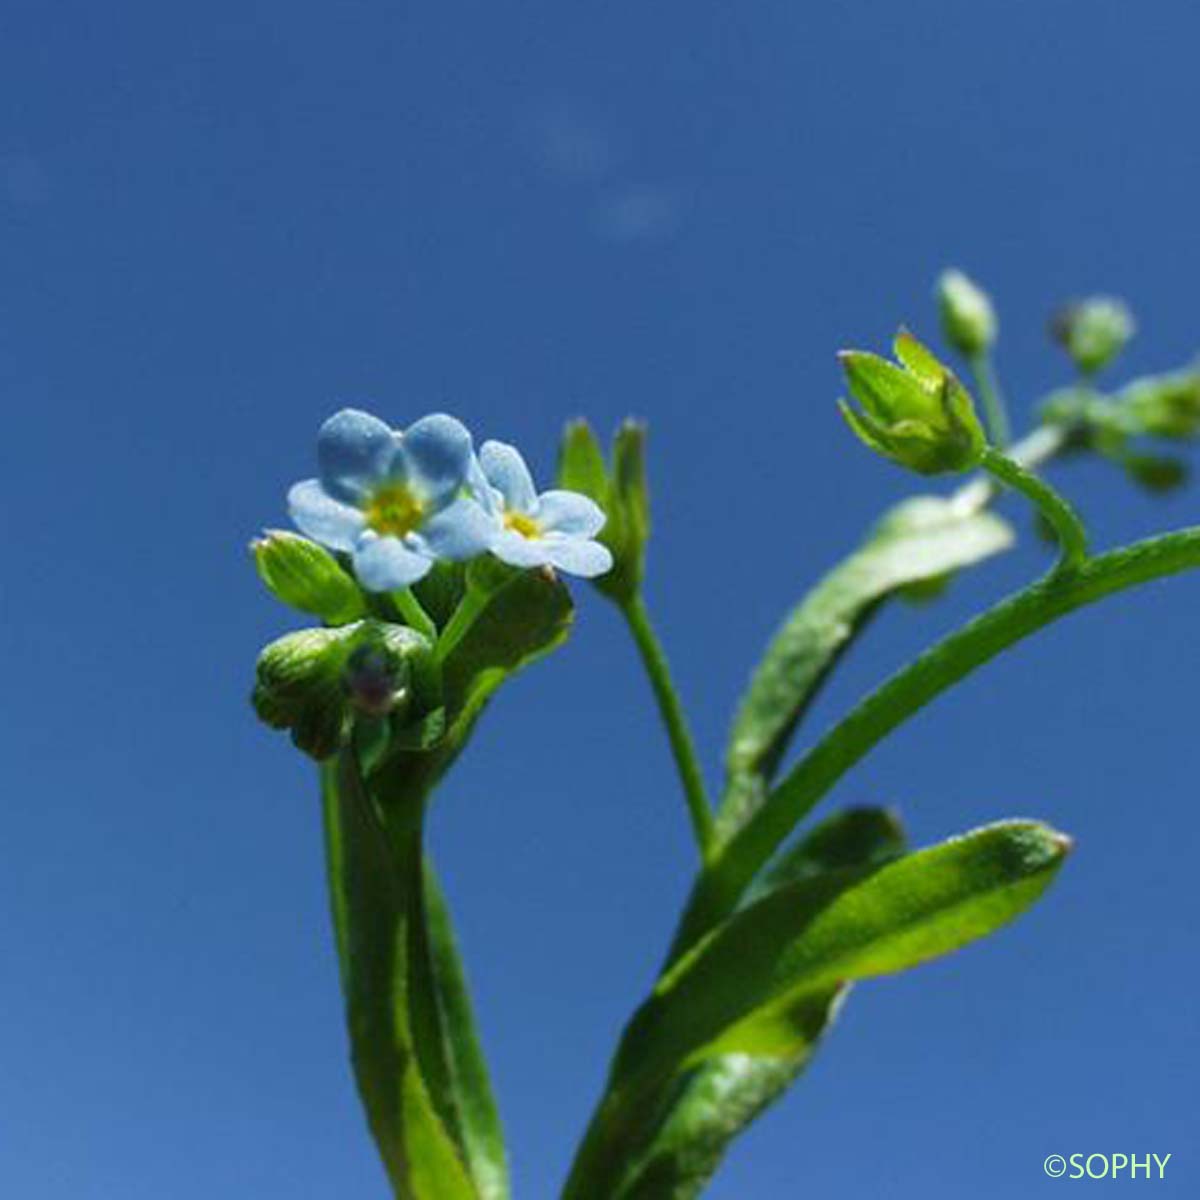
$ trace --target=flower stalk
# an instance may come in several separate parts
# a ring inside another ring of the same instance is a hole
[[[695,840],[703,861],[710,861],[715,842],[715,825],[697,754],[685,713],[671,676],[666,655],[655,633],[643,598],[639,591],[619,605],[630,631],[651,684],[679,775]]]
[[[1021,493],[1033,503],[1055,532],[1060,546],[1059,570],[1076,569],[1086,561],[1088,554],[1088,536],[1082,521],[1069,503],[1056,490],[1018,462],[993,448],[987,448],[980,465],[1003,484]]]

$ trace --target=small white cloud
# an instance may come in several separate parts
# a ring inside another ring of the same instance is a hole
[[[583,205],[588,227],[594,235],[615,243],[638,243],[664,239],[675,233],[683,220],[685,195],[679,188],[653,182],[633,183],[623,165],[629,146],[606,123],[583,116],[579,104],[561,100],[541,103],[531,108],[519,125],[520,140],[537,165],[551,180],[572,185],[566,197],[570,203]]]

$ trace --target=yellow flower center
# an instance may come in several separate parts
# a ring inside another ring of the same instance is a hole
[[[426,507],[404,483],[389,483],[375,490],[363,510],[368,527],[380,535],[402,537],[414,531],[420,524]]]
[[[513,511],[505,513],[504,518],[505,527],[513,530],[527,539],[540,537],[542,531],[539,524],[532,518],[525,514]]]

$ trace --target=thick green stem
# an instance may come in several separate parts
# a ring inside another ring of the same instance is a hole
[[[982,466],[1003,484],[1019,491],[1034,504],[1052,527],[1059,542],[1061,554],[1060,567],[1064,569],[1079,567],[1087,559],[1088,547],[1086,528],[1072,506],[1054,489],[1016,461],[989,447],[982,460]]]
[[[868,696],[794,767],[752,818],[718,852],[715,859],[698,879],[671,951],[673,959],[733,910],[746,888],[799,822],[848,770],[884,738],[941,693],[1008,648],[1066,614],[1124,589],[1200,566],[1200,526],[1146,540],[1086,561],[1072,573],[1055,573],[1002,602],[935,645]]]
[[[636,594],[620,604],[650,680],[668,736],[683,788],[695,838],[703,859],[708,862],[714,843],[714,819],[704,785],[694,744],[678,694],[672,682],[666,656],[653,630],[646,607],[640,595]]]
[[[1011,439],[1011,431],[1005,403],[988,353],[984,351],[969,360],[972,373],[984,410],[986,424],[992,444],[1002,449],[1008,446]]]

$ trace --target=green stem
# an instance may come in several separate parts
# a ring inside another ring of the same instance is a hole
[[[453,651],[486,607],[494,592],[490,589],[474,583],[469,583],[458,604],[437,641],[436,654],[439,661],[444,661]]]
[[[1066,448],[1070,440],[1070,430],[1060,425],[1048,425],[1039,427],[1005,450],[1007,457],[1029,470],[1035,470],[1054,458]],[[952,503],[966,516],[983,510],[1002,488],[999,482],[986,474],[979,474],[953,494]]]
[[[708,861],[714,845],[714,820],[704,785],[694,744],[678,694],[672,682],[666,656],[652,628],[648,612],[640,594],[635,594],[620,605],[649,677],[662,718],[668,732],[671,748],[682,784],[695,838],[703,859]]]
[[[1006,407],[990,357],[986,351],[970,357],[969,364],[984,409],[985,419],[991,442],[1000,449],[1007,447],[1011,439],[1011,430]]]
[[[747,886],[786,839],[795,826],[840,779],[878,743],[937,696],[1006,649],[1068,613],[1122,590],[1200,566],[1200,526],[1145,540],[1085,561],[1075,572],[1053,574],[1001,602],[935,645],[869,695],[795,766],[746,825],[729,840],[698,879],[672,948],[672,960],[733,910]]]
[[[437,626],[425,610],[411,590],[407,588],[390,593],[397,608],[408,625],[434,642],[438,636]]]
[[[1002,483],[1020,492],[1033,502],[1055,531],[1061,550],[1060,567],[1064,569],[1078,568],[1086,561],[1088,553],[1087,534],[1082,522],[1070,504],[1053,488],[1013,459],[990,447],[983,453],[982,466]]]

